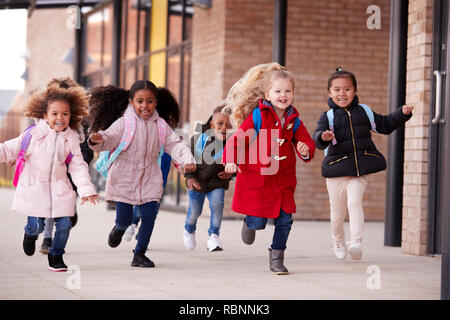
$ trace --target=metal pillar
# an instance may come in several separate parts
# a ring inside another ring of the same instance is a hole
[[[284,66],[286,62],[286,41],[287,19],[287,0],[274,0],[274,18],[273,39],[273,43],[272,60]]]
[[[114,7],[113,20],[113,32],[112,55],[112,59],[111,82],[112,84],[118,86],[120,85],[120,78],[121,56],[121,41],[122,19],[122,0],[113,0]]]
[[[384,244],[387,246],[401,246],[402,221],[403,173],[404,149],[404,126],[396,130],[389,136],[387,160],[388,164],[386,183],[385,224]],[[391,1],[390,41],[389,80],[389,112],[392,112],[399,108],[405,103],[406,87],[406,72],[408,16],[408,0]]]

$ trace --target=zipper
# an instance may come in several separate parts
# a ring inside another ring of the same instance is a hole
[[[52,217],[52,191],[51,186],[53,171],[53,166],[56,155],[56,146],[57,142],[58,132],[54,132],[56,133],[54,144],[53,153],[52,158],[50,175],[49,180],[49,187],[50,205],[50,217]]]
[[[364,151],[364,155],[372,156],[378,158],[380,158],[377,154],[369,153],[366,151]]]
[[[337,163],[343,160],[348,158],[347,154],[346,156],[340,158],[336,160],[332,161],[328,163],[329,166],[333,164]]]
[[[357,158],[356,149],[356,145],[354,137],[354,133],[352,123],[352,119],[350,111],[346,108],[345,111],[347,112],[349,119],[351,131],[352,136],[352,140],[354,152],[355,166],[356,166],[357,176],[360,176],[358,163]]]

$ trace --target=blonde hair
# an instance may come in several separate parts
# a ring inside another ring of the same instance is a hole
[[[252,67],[233,85],[229,91],[225,100],[227,110],[233,110],[230,119],[233,126],[235,128],[239,127],[242,123],[252,112],[258,105],[258,101],[270,90],[273,80],[280,78],[287,78],[292,82],[293,88],[295,85],[294,75],[276,62],[270,62],[272,63],[260,64]]]

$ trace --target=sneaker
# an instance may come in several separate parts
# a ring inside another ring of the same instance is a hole
[[[62,255],[51,255],[49,252],[48,255],[49,269],[50,271],[59,272],[66,272],[68,268],[66,264],[64,263]]]
[[[137,252],[139,253],[134,253],[133,259],[131,265],[133,267],[151,268],[155,267],[155,266],[154,262],[144,255],[144,252]]]
[[[344,241],[343,240],[341,241],[335,241],[333,246],[333,250],[335,255],[337,259],[342,260],[346,258],[347,254],[347,248]]]
[[[131,224],[126,230],[124,234],[124,238],[126,241],[130,241],[132,238],[135,232],[135,230],[137,226],[136,224]]]
[[[118,230],[116,227],[117,226],[114,226],[109,235],[108,239],[108,243],[110,247],[114,248],[118,246],[121,243],[122,237],[125,231]]]
[[[352,241],[349,243],[348,250],[352,260],[361,260],[362,256],[362,246],[360,242],[358,241]]]
[[[186,229],[183,228],[184,231],[183,236],[183,240],[184,244],[187,249],[192,250],[194,249],[196,245],[195,236],[195,232],[191,233],[187,232]]]
[[[24,232],[23,245],[23,251],[24,251],[26,255],[31,256],[35,253],[35,243],[38,237],[39,236],[30,236],[25,233]]]
[[[217,251],[221,251],[223,250],[221,242],[218,235],[216,234],[212,234],[208,237],[207,244],[207,248],[209,252]]]
[[[50,247],[51,249],[52,242],[52,238],[44,238],[40,249],[39,252],[43,253],[44,254],[48,254]]]

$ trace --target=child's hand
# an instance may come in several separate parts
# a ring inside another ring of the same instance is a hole
[[[91,196],[85,197],[81,199],[81,205],[82,205],[87,201],[91,202],[90,203],[95,205],[95,204],[99,202],[99,198],[98,195],[93,195]]]
[[[8,167],[11,167],[15,165],[16,160],[15,159],[8,162],[7,163]]]
[[[98,133],[93,133],[89,138],[90,142],[94,144],[96,144],[104,142],[104,140],[102,134]]]
[[[233,163],[227,163],[225,166],[225,172],[231,174],[233,174],[237,172],[241,172],[241,171],[237,165]]]
[[[322,133],[321,138],[324,141],[330,141],[334,139],[335,137],[334,133],[332,131],[328,130],[327,130]]]
[[[184,174],[194,172],[197,170],[196,164],[192,163],[193,164],[186,164],[183,168]]]
[[[222,171],[218,173],[218,177],[223,180],[228,180],[232,177],[233,173],[228,173],[224,171]]]
[[[297,150],[303,157],[307,157],[309,154],[309,149],[308,145],[300,141],[297,144]]]
[[[192,190],[197,191],[201,190],[201,187],[198,182],[195,178],[191,178],[187,180],[187,186],[189,190]]]
[[[402,108],[402,112],[404,115],[408,115],[413,111],[414,107],[415,106],[411,106],[403,105]]]

